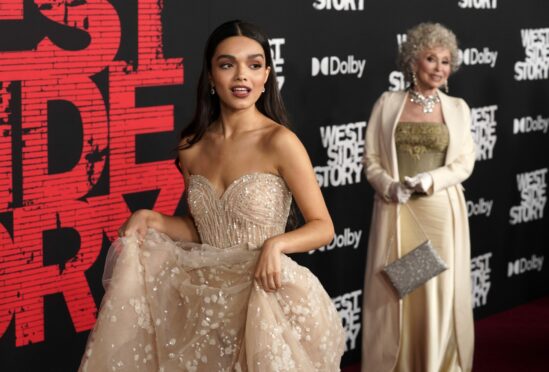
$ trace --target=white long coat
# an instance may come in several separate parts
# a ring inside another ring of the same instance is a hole
[[[399,350],[402,305],[382,276],[381,271],[387,260],[387,250],[391,234],[397,229],[396,249],[390,253],[389,262],[400,256],[400,236],[397,210],[398,204],[389,202],[384,196],[391,182],[399,179],[395,140],[395,129],[405,104],[407,92],[385,92],[374,105],[367,127],[364,160],[367,179],[375,191],[373,214],[370,230],[365,279],[363,313],[362,372],[379,372],[392,371],[396,363]],[[475,158],[475,148],[471,133],[471,120],[470,109],[462,99],[449,96],[439,91],[440,102],[445,123],[449,131],[449,143],[444,166],[429,172],[433,178],[433,193],[444,189],[448,194],[453,215],[454,227],[455,267],[454,288],[455,292],[453,308],[460,366],[466,371],[471,371],[474,340],[473,316],[471,302],[470,263],[470,247],[468,217],[461,182],[468,178],[473,169]]]

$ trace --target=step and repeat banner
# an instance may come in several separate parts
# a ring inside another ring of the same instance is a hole
[[[363,173],[364,134],[372,105],[383,91],[404,89],[404,78],[395,68],[396,53],[407,29],[422,21],[439,21],[454,31],[460,41],[461,69],[449,79],[450,94],[464,98],[472,109],[472,133],[477,145],[477,163],[472,177],[464,183],[471,229],[474,316],[481,318],[548,294],[549,268],[545,261],[549,237],[546,212],[549,159],[549,3],[542,0],[509,1],[485,0],[409,1],[335,0],[225,1],[143,0],[0,0],[0,249],[0,370],[5,371],[76,371],[103,293],[100,281],[106,252],[121,223],[137,208],[153,208],[166,214],[185,213],[184,183],[173,164],[179,133],[193,112],[202,52],[208,34],[220,23],[236,17],[257,23],[269,34],[274,65],[293,128],[307,148],[335,224],[335,240],[316,251],[294,256],[317,275],[335,302],[348,335],[342,367],[359,362],[363,279],[373,195]]]

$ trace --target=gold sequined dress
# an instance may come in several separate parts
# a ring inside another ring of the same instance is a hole
[[[402,372],[459,372],[464,371],[459,364],[456,336],[454,326],[454,283],[455,277],[453,223],[450,201],[445,191],[440,191],[431,195],[414,195],[407,204],[414,213],[440,256],[445,260],[449,269],[426,283],[403,299],[402,304],[402,320],[400,349],[395,371]],[[406,175],[411,177],[422,172],[428,172],[443,165],[449,141],[448,129],[444,124],[427,122],[399,122],[396,128],[395,135],[399,174],[401,181]],[[425,237],[407,208],[400,208],[401,255],[406,254],[423,241]],[[467,271],[462,275],[470,275]]]
[[[165,235],[150,229],[142,243],[133,237],[119,239],[112,245],[107,258],[106,279],[107,288],[94,329],[90,335],[79,371],[153,371],[157,372],[196,371],[338,371],[344,347],[344,333],[339,316],[331,300],[316,277],[307,269],[299,265],[285,255],[281,256],[282,274],[282,289],[268,294],[252,278],[262,244],[267,238],[284,233],[292,196],[282,178],[269,173],[253,173],[237,178],[220,197],[206,178],[199,175],[189,176],[189,207],[200,235],[202,244],[173,241]]]

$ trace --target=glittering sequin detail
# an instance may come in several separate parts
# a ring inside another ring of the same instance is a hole
[[[449,135],[447,127],[443,124],[439,123],[431,123],[427,122],[423,123],[403,122],[399,122],[396,128],[395,135],[395,142],[397,147],[400,151],[404,151],[408,153],[414,158],[418,160],[423,153],[431,151],[437,152],[441,152],[447,149],[449,142]]]
[[[198,371],[338,371],[344,345],[344,334],[338,312],[316,277],[285,255],[281,256],[282,288],[273,294],[263,291],[252,278],[260,247],[267,238],[283,233],[292,197],[281,177],[264,173],[254,173],[236,179],[220,197],[203,176],[191,176],[189,183],[189,205],[203,244],[175,242],[168,237],[151,229],[141,244],[133,237],[120,239],[111,246],[112,259],[116,261],[101,308],[95,328],[90,336],[80,371],[145,371],[149,372]]]
[[[269,236],[283,234],[291,203],[291,194],[287,188],[283,179],[276,175],[265,173],[253,173],[242,176],[229,185],[225,192],[219,197],[207,179],[199,175],[191,175],[189,182],[189,206],[203,242],[209,244],[220,247],[229,246],[247,242],[260,246]],[[226,228],[220,230],[220,225]]]

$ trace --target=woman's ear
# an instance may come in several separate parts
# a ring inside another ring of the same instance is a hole
[[[268,66],[265,71],[266,71],[265,80],[264,79],[264,83],[265,85],[267,81],[271,71],[271,68],[272,67]]]
[[[417,73],[417,63],[414,61],[410,63],[409,69],[410,73]]]

